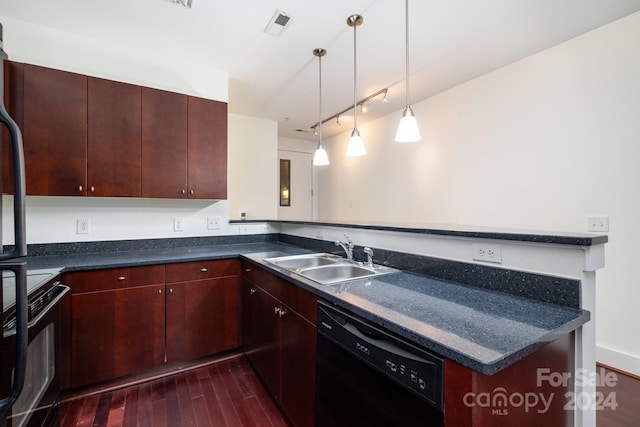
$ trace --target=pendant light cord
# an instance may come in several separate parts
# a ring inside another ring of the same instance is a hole
[[[319,124],[318,128],[319,140],[319,147],[323,146],[322,145],[322,70],[321,61],[322,55],[318,55],[319,67]]]
[[[405,0],[405,28],[406,32],[405,37],[405,53],[406,59],[405,57],[406,65],[405,63],[406,81],[406,106],[409,107],[410,105],[410,92],[409,69],[409,17],[408,4],[408,0]]]
[[[354,31],[354,92],[353,96],[354,100],[354,129],[357,129],[357,93],[356,95],[357,87],[357,71],[356,48],[356,35],[357,25],[353,25]]]

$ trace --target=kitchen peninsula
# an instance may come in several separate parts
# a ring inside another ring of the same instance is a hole
[[[567,367],[595,372],[595,348],[593,331],[595,270],[602,267],[606,236],[563,234],[548,234],[479,230],[315,223],[309,222],[244,222],[232,222],[230,226],[247,227],[244,231],[267,229],[268,233],[201,238],[35,245],[30,248],[30,264],[36,268],[62,268],[65,273],[93,270],[240,258],[276,277],[291,283],[316,297],[347,308],[407,338],[484,377],[490,378],[538,351],[557,338],[571,349],[575,346],[575,357]],[[400,268],[402,273],[371,281],[353,280],[350,287],[331,286],[322,288],[300,278],[269,267],[262,260],[268,257],[311,252],[339,252],[333,242],[343,239],[345,233],[356,243],[355,258],[362,261],[362,246],[372,246],[376,263]],[[477,245],[486,245],[500,252],[500,262],[480,262],[475,260]],[[575,411],[575,426],[594,414],[586,411]],[[422,300],[425,309],[407,313],[410,300],[419,308]],[[587,384],[573,393],[590,392]],[[407,296],[397,295],[398,288]]]

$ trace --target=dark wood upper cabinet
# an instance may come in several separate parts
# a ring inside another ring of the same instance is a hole
[[[24,112],[23,139],[25,155],[26,187],[27,194],[36,195],[69,196],[86,194],[87,116],[87,76],[63,71],[25,64],[23,76],[24,80]]]
[[[188,97],[188,194],[189,198],[208,199],[227,199],[227,103],[192,97]]]
[[[227,103],[36,66],[5,61],[5,106],[22,130],[23,135],[28,195],[219,199],[227,198]],[[6,148],[2,152],[3,172],[3,193],[12,193],[10,154]],[[2,130],[2,138],[6,140],[6,131]]]
[[[187,198],[187,96],[180,94],[149,88],[142,88],[142,197],[159,198]]]
[[[88,77],[88,146],[87,153],[88,195],[107,197],[141,197],[141,87],[99,78]]]

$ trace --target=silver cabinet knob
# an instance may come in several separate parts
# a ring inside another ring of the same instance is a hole
[[[121,276],[116,280],[121,281],[122,281],[126,280],[126,277],[125,276]]]
[[[94,192],[95,191],[95,187],[93,186],[90,187],[90,192]]]
[[[158,291],[158,294],[162,294],[162,290],[160,288]]]
[[[173,288],[170,288],[169,291],[169,292],[172,296],[173,292]]]
[[[81,184],[78,188],[78,191],[82,192],[83,191],[83,187]]]
[[[208,269],[207,268],[203,268],[202,267],[201,272],[205,273],[203,272],[208,272]]]
[[[256,293],[256,290],[254,289],[250,289],[250,295],[254,295],[252,294]]]
[[[280,318],[281,318],[288,312],[284,309],[280,309],[279,313],[278,313]]]
[[[193,189],[192,188],[189,192],[190,195],[194,195],[194,193],[195,193]]]
[[[181,192],[184,196],[186,194],[186,190],[184,189],[182,189]]]

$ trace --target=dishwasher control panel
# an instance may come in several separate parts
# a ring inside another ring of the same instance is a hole
[[[437,408],[441,410],[443,401],[443,359],[425,351],[383,329],[364,320],[354,314],[320,302],[318,308],[318,333],[329,339],[362,361]]]

